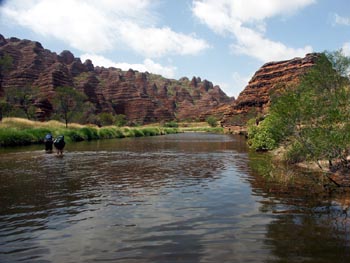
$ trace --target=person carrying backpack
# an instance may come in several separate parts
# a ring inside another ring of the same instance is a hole
[[[45,150],[47,153],[51,153],[53,149],[52,144],[53,146],[53,138],[51,133],[49,131],[48,135],[47,133],[44,139],[45,146]]]
[[[59,135],[61,136],[56,137],[53,143],[57,151],[57,154],[62,156],[63,154],[63,149],[65,146],[64,136],[63,135]]]

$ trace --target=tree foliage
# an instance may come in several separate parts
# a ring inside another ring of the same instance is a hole
[[[35,119],[35,115],[36,109],[34,104],[39,95],[39,89],[35,87],[27,86],[23,87],[9,87],[4,90],[4,95],[1,101],[0,106],[1,115],[10,116],[20,117],[24,117],[28,119]]]
[[[11,56],[9,54],[5,53],[0,56],[0,96],[4,94],[1,94],[1,80],[3,73],[7,71],[12,66],[13,60]],[[0,101],[0,121],[1,121],[4,115],[8,115],[11,109],[10,105],[9,104],[5,98],[1,98]]]
[[[213,116],[210,116],[206,118],[206,122],[212,127],[216,127],[218,124],[217,122],[219,121]]]
[[[331,169],[335,163],[344,168],[349,168],[349,164],[347,158],[350,148],[350,83],[349,78],[350,58],[343,55],[341,51],[337,51],[332,53],[324,53],[320,55],[316,64],[309,72],[302,77],[300,83],[297,87],[289,88],[280,95],[273,98],[269,115],[257,126],[250,123],[249,130],[249,141],[253,148],[260,150],[263,149],[269,150],[274,148],[283,143],[287,147],[288,151],[287,155],[290,160],[297,161],[308,159],[316,162],[320,165],[320,160],[327,160]]]
[[[80,116],[83,111],[84,102],[87,98],[84,94],[78,91],[71,87],[57,87],[55,91],[55,95],[53,99],[53,106],[57,117],[64,120],[67,128],[69,123],[75,116]]]
[[[3,54],[0,58],[0,74],[5,71],[11,68],[11,67],[13,63],[13,58],[8,54],[7,53]]]

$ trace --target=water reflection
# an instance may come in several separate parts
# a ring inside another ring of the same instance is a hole
[[[348,259],[347,209],[335,203],[336,199],[322,196],[315,196],[312,192],[297,188],[283,188],[279,185],[265,180],[252,169],[251,162],[256,157],[247,151],[245,141],[240,137],[204,134],[179,134],[159,137],[98,141],[68,145],[64,158],[44,154],[38,147],[25,152],[17,150],[3,150],[0,156],[0,262],[109,262],[292,262],[296,261],[325,262],[338,255],[332,262]]]
[[[250,163],[253,176],[249,178],[253,188],[254,194],[265,197],[260,201],[262,205],[260,208],[261,212],[270,214],[275,219],[268,223],[266,237],[264,243],[269,247],[276,258],[268,260],[268,262],[348,262],[350,258],[350,231],[349,205],[350,196],[346,194],[340,196],[332,195],[319,191],[320,189],[314,185],[300,185],[296,182],[288,183],[284,183],[272,181],[267,178],[263,178],[256,173],[270,170],[271,161],[269,157],[264,157],[258,154],[250,153]],[[295,173],[295,171],[287,171],[285,166],[274,172],[291,172]],[[307,174],[303,174],[299,171],[298,177],[307,177]]]

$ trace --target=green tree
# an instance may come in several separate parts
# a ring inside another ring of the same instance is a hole
[[[7,53],[6,53],[1,56],[0,54],[0,74],[8,70],[12,67],[13,63],[13,58]]]
[[[0,55],[0,96],[5,94],[1,94],[2,90],[1,91],[2,86],[1,79],[2,81],[2,77],[5,72],[10,69],[13,63],[13,59],[9,54],[5,53],[5,54]],[[8,115],[11,108],[11,107],[7,101],[6,99],[1,99],[0,104],[0,121],[2,120],[3,116],[4,115]]]
[[[206,118],[206,122],[212,127],[217,127],[218,123],[217,124],[218,120],[213,116],[210,116]]]
[[[0,99],[0,122],[4,116],[7,117],[9,117],[9,115],[12,109],[11,105],[7,102],[5,98],[1,98],[3,99]]]
[[[83,109],[84,102],[87,98],[86,95],[74,89],[75,88],[64,86],[66,87],[56,87],[55,94],[53,100],[53,105],[55,113],[58,118],[63,119],[67,128],[69,122],[76,116],[82,113]]]
[[[10,115],[21,117],[25,117],[28,119],[34,119],[35,115],[36,109],[34,105],[35,100],[38,98],[39,93],[39,89],[34,87],[28,86],[23,87],[11,87],[4,89],[4,99],[7,104],[6,109],[9,110],[10,108]]]
[[[329,53],[324,53],[320,55],[316,64],[308,73],[303,76],[299,85],[291,89],[288,89],[280,95],[273,98],[269,116],[255,128],[251,128],[251,132],[248,136],[252,144],[260,138],[260,144],[271,142],[271,138],[276,141],[272,148],[281,143],[285,144],[289,150],[289,156],[296,160],[306,159],[314,161],[323,169],[320,160],[328,160],[329,168],[333,168],[334,163],[345,169],[349,169],[349,163],[347,159],[350,148],[350,83],[348,74],[350,66],[350,58],[343,55],[341,51]],[[264,139],[261,133],[267,130],[269,131]]]

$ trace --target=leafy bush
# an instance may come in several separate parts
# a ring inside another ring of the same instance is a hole
[[[126,117],[126,116],[122,114],[119,114],[115,116],[115,120],[114,124],[118,127],[122,127],[126,125],[127,122]]]
[[[248,131],[248,144],[254,149],[258,151],[264,151],[271,150],[278,146],[278,145],[275,139],[273,138],[274,136],[271,132],[267,126],[261,125],[262,126],[257,126],[254,128],[250,128]]]
[[[308,154],[303,145],[298,142],[294,142],[294,143],[290,145],[287,149],[286,153],[284,155],[284,160],[288,163],[292,164],[300,162],[307,160]]]
[[[114,115],[108,112],[103,112],[98,115],[100,125],[105,126],[113,125],[115,122],[116,121],[114,116],[112,116]]]
[[[218,123],[217,124],[218,120],[213,116],[209,116],[208,118],[207,116],[206,122],[212,127],[217,127]]]

